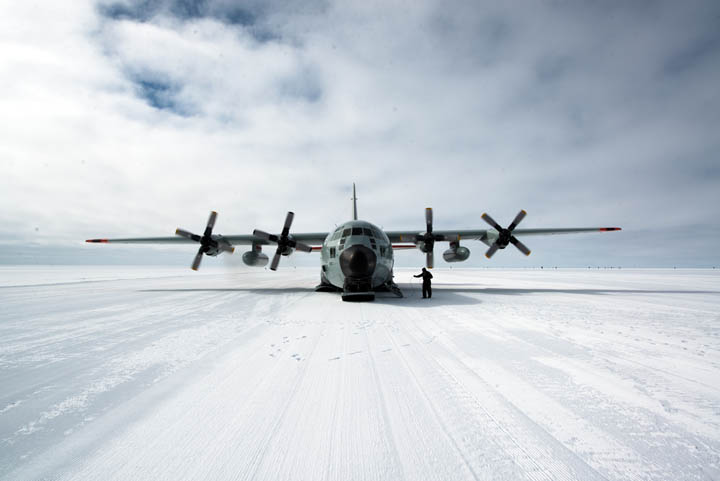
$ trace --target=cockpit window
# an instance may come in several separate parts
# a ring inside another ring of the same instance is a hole
[[[345,237],[349,236],[351,233],[351,229],[349,228],[343,230],[342,236]]]
[[[373,235],[371,230],[368,228],[363,228],[363,234],[367,236],[371,236]]]
[[[364,230],[360,227],[356,227],[352,228],[352,235],[361,235],[363,234],[362,230]]]

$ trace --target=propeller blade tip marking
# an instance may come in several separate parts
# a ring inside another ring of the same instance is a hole
[[[108,239],[88,239],[84,242],[89,243],[107,243],[108,241]]]

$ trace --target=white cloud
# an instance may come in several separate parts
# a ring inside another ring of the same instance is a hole
[[[180,15],[172,2],[138,19],[128,14],[110,17],[95,3],[6,5],[0,16],[0,162],[1,176],[0,216],[5,242],[69,246],[91,236],[169,235],[177,225],[199,231],[210,208],[220,210],[219,232],[241,233],[279,226],[286,210],[295,209],[297,230],[321,231],[348,217],[350,182],[358,181],[361,215],[388,228],[422,228],[422,208],[435,206],[437,227],[484,226],[479,215],[486,210],[504,224],[522,207],[530,211],[523,227],[621,224],[626,230],[643,229],[644,236],[626,235],[624,248],[653,264],[673,258],[713,264],[712,239],[687,249],[661,236],[665,229],[691,229],[705,223],[709,237],[720,230],[713,208],[720,202],[717,126],[720,75],[714,23],[719,11],[713,2],[627,4],[623,1],[603,7],[578,2],[496,6],[466,2],[440,3],[427,1],[412,4],[246,4],[240,12],[233,3],[209,2],[199,15]],[[598,248],[567,255],[571,264],[622,258],[601,248],[617,241],[599,236],[562,240]],[[534,249],[533,263],[555,258],[555,253]],[[709,253],[699,261],[694,253],[704,245]],[[662,244],[646,258],[648,244]],[[522,261],[504,253],[509,263]]]

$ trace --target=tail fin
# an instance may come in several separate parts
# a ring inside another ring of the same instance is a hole
[[[353,195],[352,199],[353,203],[353,220],[358,220],[357,209],[357,201],[355,183],[353,183]]]

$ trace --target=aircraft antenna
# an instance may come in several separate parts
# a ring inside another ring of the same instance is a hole
[[[357,201],[355,183],[353,183],[353,195],[352,199],[353,203],[353,220],[358,220],[357,209]]]

